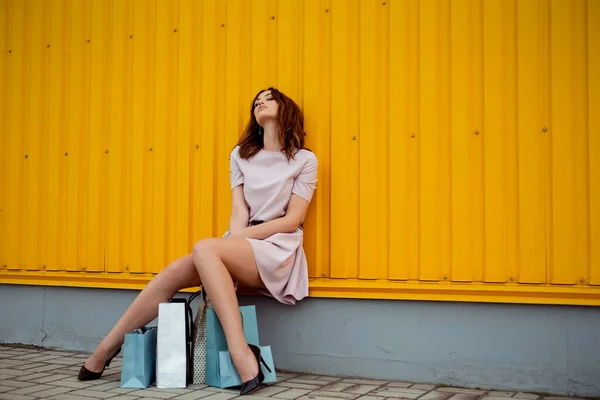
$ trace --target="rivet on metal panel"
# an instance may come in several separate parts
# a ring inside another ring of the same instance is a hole
[[[388,3],[384,1],[383,3],[382,1],[382,5],[386,5]]]
[[[176,27],[173,31],[174,32],[176,33],[177,31]]]
[[[131,34],[130,33],[129,38],[133,38],[133,35]]]
[[[197,143],[195,146],[196,149],[199,149],[199,145]]]
[[[129,266],[125,266],[125,271],[128,271],[129,270]]]
[[[64,155],[67,156],[68,156],[68,152],[65,152]]]
[[[444,280],[447,280],[448,279],[448,275],[446,274],[444,274],[443,277]]]
[[[544,126],[542,129],[543,132],[547,132],[548,128],[547,130],[547,127]]]
[[[49,44],[48,43],[46,47],[49,48],[52,46]]]
[[[81,267],[81,270],[84,271],[87,269],[85,267]]]
[[[356,136],[352,136],[352,140],[356,140],[358,138]]]
[[[153,148],[151,147],[150,146],[149,151],[153,151]]]
[[[327,9],[325,11],[326,13],[330,13],[328,12],[331,10]]]
[[[28,154],[25,154],[25,158],[27,159],[28,158]]]
[[[12,53],[12,50],[8,49],[10,50],[7,52]]]
[[[42,269],[46,269],[46,265],[42,265]]]
[[[321,276],[322,274],[322,276],[326,276],[326,272],[322,272]]]
[[[579,281],[581,284],[585,283],[585,278],[581,277],[580,277]]]
[[[2,267],[4,268],[2,269],[7,269],[7,265],[5,264],[4,263]]]
[[[92,41],[89,39],[87,39],[87,43],[90,43]]]
[[[109,152],[109,151],[107,148],[105,151],[105,154],[108,154]]]
[[[225,24],[221,24],[221,27],[225,27]]]
[[[476,128],[476,130],[474,130],[474,134],[477,135],[479,134],[479,132]]]
[[[514,276],[510,276],[509,280],[510,278],[510,281],[515,281],[515,277]]]
[[[275,16],[271,16],[271,20],[274,20],[275,18]]]
[[[416,136],[416,134],[415,133],[411,133],[411,138],[415,138]]]

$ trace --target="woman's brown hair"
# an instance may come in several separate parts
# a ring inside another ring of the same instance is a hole
[[[297,151],[304,148],[304,143],[306,134],[304,131],[304,116],[299,106],[291,99],[277,89],[271,87],[267,89],[259,91],[253,100],[250,112],[250,118],[238,143],[240,147],[239,153],[241,158],[246,160],[257,154],[263,148],[264,136],[261,132],[261,128],[256,119],[254,113],[255,103],[258,96],[266,91],[270,91],[272,97],[277,103],[279,107],[277,116],[279,132],[279,139],[283,146],[282,152],[285,154],[288,160],[292,159]]]

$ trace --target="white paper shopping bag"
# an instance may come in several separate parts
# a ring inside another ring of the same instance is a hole
[[[189,351],[188,338],[187,304],[182,302],[170,302],[168,303],[160,303],[159,308],[157,338],[157,353],[156,386],[159,388],[185,388],[187,384],[189,375],[188,374]]]

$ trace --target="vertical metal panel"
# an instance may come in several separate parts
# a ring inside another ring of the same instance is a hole
[[[160,272],[172,260],[190,252],[195,240],[220,235],[227,229],[231,204],[228,157],[248,119],[251,100],[258,90],[275,85],[303,106],[308,145],[319,157],[319,185],[306,220],[305,246],[312,278],[334,278],[346,285],[367,285],[412,284],[416,281],[536,284],[600,285],[600,220],[598,120],[600,17],[598,2],[579,0],[332,0],[202,1],[0,0],[0,264],[14,274],[60,277],[63,272],[133,280]]]
[[[573,284],[587,279],[590,249],[589,234],[589,182],[588,177],[589,160],[588,101],[587,24],[585,0],[551,0],[550,40],[552,44],[551,61],[551,114],[549,130],[550,150],[550,166],[551,182],[548,195],[551,201],[552,213],[548,225],[550,240],[548,245],[550,282],[558,284]]]
[[[589,97],[588,113],[589,117],[588,133],[589,145],[589,160],[590,166],[589,179],[590,229],[590,276],[589,283],[593,285],[600,285],[600,169],[600,114],[595,110],[600,110],[600,1],[588,1],[587,6],[588,49]]]
[[[484,125],[480,137],[484,144],[484,156],[485,240],[485,267],[484,282],[504,282],[516,273],[517,260],[516,256],[518,232],[517,227],[517,202],[516,149],[517,136],[516,59],[516,1],[484,0],[484,27],[483,31],[484,75],[483,89],[484,95]]]
[[[452,269],[450,277],[453,281],[483,281],[484,251],[483,243],[484,235],[484,192],[483,188],[484,178],[484,141],[481,136],[484,129],[483,120],[483,20],[483,1],[464,0],[454,3],[451,9],[451,66],[451,147],[450,151],[452,191],[452,227],[451,236],[452,240],[451,259]]]
[[[331,151],[331,278],[354,278],[358,277],[359,187],[358,183],[359,165],[358,147],[359,133],[359,94],[358,75],[359,56],[358,49],[359,33],[358,26],[360,1],[331,0],[332,12],[331,21],[332,64],[331,87],[332,98],[331,109]]]
[[[545,14],[544,5],[545,1],[519,1],[517,12],[517,26],[518,36],[517,40],[518,112],[518,186],[517,190],[520,195],[518,201],[519,206],[518,215],[519,229],[518,236],[519,246],[518,265],[519,269],[517,281],[523,283],[546,283],[545,198],[545,187],[547,170],[545,166],[545,147],[546,135],[543,130],[545,123],[545,86],[547,81],[544,73],[548,60],[541,43],[545,41],[544,30]]]
[[[7,119],[7,110],[8,106],[7,97],[8,92],[7,73],[8,51],[9,13],[9,5],[8,0],[0,0],[0,81],[0,184],[0,268],[4,269],[6,238],[7,234],[4,230],[8,230],[6,207],[9,195],[7,186],[8,182],[8,157],[9,141]]]

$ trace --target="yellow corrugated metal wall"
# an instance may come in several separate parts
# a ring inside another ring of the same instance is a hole
[[[305,246],[309,257],[312,296],[600,304],[600,0],[581,0],[0,0],[0,282],[138,288],[174,258],[189,252],[193,243],[204,237],[221,235],[227,228],[230,203],[228,156],[248,118],[250,103],[256,91],[274,84],[300,103],[305,112],[308,143],[320,159],[319,186],[307,222]]]

